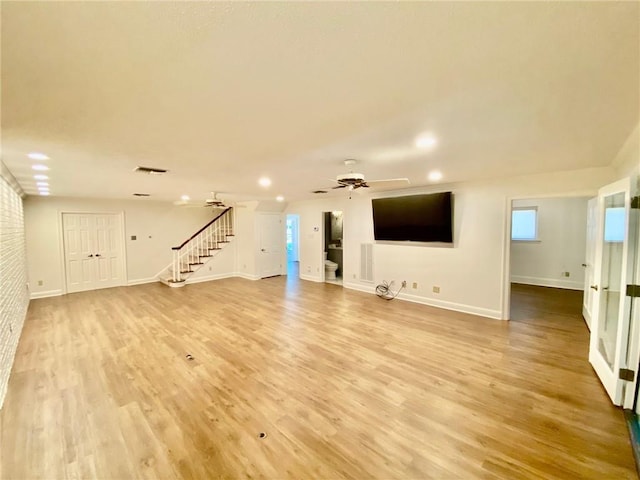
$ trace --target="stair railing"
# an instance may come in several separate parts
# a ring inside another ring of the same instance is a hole
[[[211,256],[211,251],[221,249],[220,244],[227,243],[227,237],[233,235],[233,209],[229,207],[222,212],[180,245],[172,248],[173,253],[172,266],[172,282],[182,282],[182,273],[191,272],[191,266],[201,264],[201,257],[207,257]]]

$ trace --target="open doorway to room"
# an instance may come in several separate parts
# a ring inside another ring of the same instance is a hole
[[[286,219],[286,234],[287,276],[293,278],[299,278],[299,223],[300,219],[298,214],[287,214]]]
[[[583,329],[583,305],[585,286],[589,268],[593,268],[592,260],[587,259],[588,206],[589,197],[551,197],[512,200],[511,205],[510,273],[510,317],[511,321],[534,323],[539,326],[557,329]]]
[[[343,282],[343,212],[339,211],[323,212],[324,222],[324,235],[323,248],[324,270],[324,282],[336,284],[342,286]]]

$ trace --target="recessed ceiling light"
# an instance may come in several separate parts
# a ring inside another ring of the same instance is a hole
[[[441,180],[443,176],[441,172],[437,170],[432,170],[428,175],[428,179],[431,181],[437,181]]]
[[[38,171],[45,171],[49,170],[49,167],[45,165],[39,164],[34,164],[36,165],[32,165],[32,169]]]
[[[33,176],[34,179],[39,180],[48,180],[48,176],[46,175],[41,174],[37,174]]]
[[[263,177],[259,179],[258,182],[262,187],[268,187],[271,185],[271,181],[270,179],[266,177]]]
[[[437,143],[436,139],[433,135],[429,134],[423,134],[416,139],[415,143],[416,147],[423,149],[426,149],[434,147]]]
[[[40,161],[45,160],[49,160],[49,157],[45,154],[38,152],[32,152],[27,154],[27,157],[33,160],[37,160]]]
[[[39,195],[44,196],[49,196],[50,194],[50,192],[48,191],[41,191],[40,190]]]
[[[285,201],[284,200],[284,197],[282,195],[278,195],[276,198],[276,201],[281,202]]]
[[[182,195],[181,198],[182,201],[189,201],[190,199],[191,198],[187,195]]]
[[[44,181],[39,181],[35,184],[39,187],[48,187],[49,185],[49,183]]]

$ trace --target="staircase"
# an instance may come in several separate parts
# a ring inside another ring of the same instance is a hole
[[[165,268],[158,276],[161,282],[171,287],[183,287],[191,275],[219,253],[233,238],[233,209],[229,206],[221,213],[179,246],[172,247],[173,255],[172,263]]]

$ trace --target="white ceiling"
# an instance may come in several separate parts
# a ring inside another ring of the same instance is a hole
[[[482,178],[546,172],[609,165],[639,119],[640,23],[639,2],[544,2],[302,3],[2,2],[2,159],[28,193],[36,193],[28,152],[46,152],[52,195],[128,198],[135,192],[149,192],[155,199],[176,200],[183,194],[204,200],[210,191],[231,192],[239,199],[285,197],[290,200],[312,197],[310,190],[331,186],[329,179],[348,171],[341,162],[347,157],[360,160],[355,169],[371,180],[407,176],[412,186],[428,184],[427,172],[439,168],[447,183]],[[439,144],[428,152],[414,147],[415,137],[426,130],[436,136]],[[161,177],[132,173],[137,165],[166,168],[171,172]],[[265,174],[274,182],[267,191],[256,183]]]

